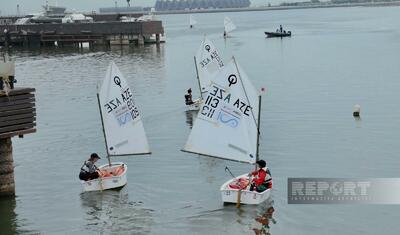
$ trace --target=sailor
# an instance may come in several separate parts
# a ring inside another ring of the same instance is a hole
[[[254,191],[255,190],[258,192],[262,192],[269,188],[272,188],[272,178],[270,172],[268,168],[266,168],[266,163],[264,160],[260,160],[256,162],[257,166],[256,170],[248,174],[250,175],[247,176],[253,176],[252,182],[250,187],[250,191]]]
[[[224,37],[225,39],[227,36],[227,34],[225,30],[224,31],[223,35]]]
[[[90,157],[87,161],[85,161],[81,168],[79,175],[79,179],[82,180],[86,181],[95,179],[99,178],[99,174],[97,170],[98,170],[97,166],[94,164],[101,158],[96,154],[98,153],[92,153]]]
[[[188,105],[192,105],[194,103],[192,99],[192,93],[191,95],[192,91],[190,87],[187,91],[187,94],[185,96],[185,104]]]
[[[7,29],[3,29],[5,30],[3,31],[5,36],[4,37],[5,40],[4,43],[5,48],[8,48],[10,41],[10,34],[8,30]]]
[[[283,32],[283,28],[281,24],[280,26],[280,32],[282,33]]]

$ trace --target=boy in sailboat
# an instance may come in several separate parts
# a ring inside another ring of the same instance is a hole
[[[98,170],[97,166],[95,164],[100,158],[97,153],[92,153],[90,157],[87,161],[85,161],[81,168],[79,176],[79,179],[82,180],[86,181],[96,179],[100,176],[97,170]]]
[[[264,160],[260,160],[256,162],[257,166],[257,169],[249,174],[249,176],[253,176],[252,182],[250,187],[250,191],[253,191],[262,192],[269,188],[272,188],[272,178],[270,174],[270,172],[268,168],[264,168],[266,167],[266,163]]]
[[[192,99],[192,91],[190,87],[187,91],[187,94],[185,96],[185,104],[188,105],[192,105],[194,103]]]

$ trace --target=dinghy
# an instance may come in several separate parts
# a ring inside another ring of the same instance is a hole
[[[114,62],[111,62],[101,87],[97,95],[105,142],[108,163],[99,167],[99,173],[101,177],[97,179],[82,182],[83,191],[98,191],[123,187],[127,182],[126,174],[128,169],[127,165],[122,162],[111,162],[110,156],[136,155],[141,154],[150,154],[150,150],[148,144],[147,139],[138,109],[133,98],[133,90],[132,90]]]
[[[254,87],[246,74],[237,63],[233,57],[232,59],[212,80],[206,96],[195,121],[193,127],[186,143],[182,151],[217,158],[246,163],[254,164],[259,158],[259,134],[261,103],[261,96]],[[272,189],[270,188],[260,193],[249,190],[249,185],[246,185],[242,182],[249,181],[246,174],[227,181],[220,188],[222,201],[228,203],[251,204],[258,204],[268,199]],[[234,185],[244,185],[239,187],[231,187]]]
[[[233,22],[229,17],[225,17],[224,20],[224,38],[230,37],[228,35],[228,34],[236,29],[236,25]]]
[[[265,32],[266,36],[269,37],[290,37],[291,35],[291,31],[286,31],[282,32],[278,31],[276,32]]]
[[[240,193],[240,200],[239,198],[241,204],[251,204],[249,205],[259,204],[267,200],[270,196],[271,192],[271,188],[264,191],[260,193],[255,191],[248,191],[249,183],[240,184],[245,181],[249,182],[248,174],[243,174],[224,183],[220,188],[223,203],[237,203]],[[244,187],[240,187],[243,185]]]
[[[197,22],[194,18],[193,15],[190,15],[189,18],[189,22],[190,28],[193,28],[194,26],[195,24],[196,26]]]
[[[199,99],[193,100],[193,104],[187,105],[186,107],[186,111],[198,111],[201,105],[202,100],[200,97]]]
[[[193,101],[195,103],[187,106],[187,110],[199,110],[200,107],[203,100],[203,95],[206,94],[211,83],[211,78],[213,77],[223,68],[224,64],[221,56],[214,44],[205,36],[194,58],[195,68],[196,68],[196,72],[200,94],[200,98]]]

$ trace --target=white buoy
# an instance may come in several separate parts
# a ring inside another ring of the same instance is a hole
[[[360,117],[361,107],[359,104],[355,104],[357,105],[354,105],[353,114],[354,117]]]

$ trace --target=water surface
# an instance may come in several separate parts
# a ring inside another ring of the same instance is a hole
[[[15,50],[17,85],[35,87],[37,99],[37,133],[13,139],[17,198],[0,202],[2,233],[45,234],[253,234],[254,218],[264,212],[270,205],[244,206],[239,210],[232,206],[223,206],[218,187],[230,177],[223,170],[228,165],[234,174],[241,174],[253,168],[249,165],[202,157],[181,152],[196,115],[185,112],[183,93],[191,86],[198,96],[193,57],[205,33],[213,40],[226,60],[234,55],[257,87],[267,87],[262,103],[261,155],[268,163],[274,178],[273,204],[277,223],[271,225],[271,234],[398,234],[398,206],[344,205],[287,205],[287,177],[399,177],[399,154],[400,112],[398,108],[400,84],[400,7],[380,7],[376,8],[343,8],[256,12],[195,14],[198,24],[192,31],[188,26],[188,15],[162,15],[168,42],[160,46],[150,45],[143,47],[113,47],[109,49],[45,49],[29,51]],[[105,156],[104,143],[96,97],[96,86],[104,78],[108,63],[114,60],[134,90],[153,154],[149,156],[119,157],[129,166],[128,185],[120,191],[82,194],[77,176],[82,163],[93,151]],[[275,30],[280,24],[293,32],[292,38],[278,39],[265,39],[264,30]],[[224,40],[222,23],[225,15],[229,16],[238,27],[230,39]],[[361,121],[352,118],[352,106],[357,103],[362,106]]]

